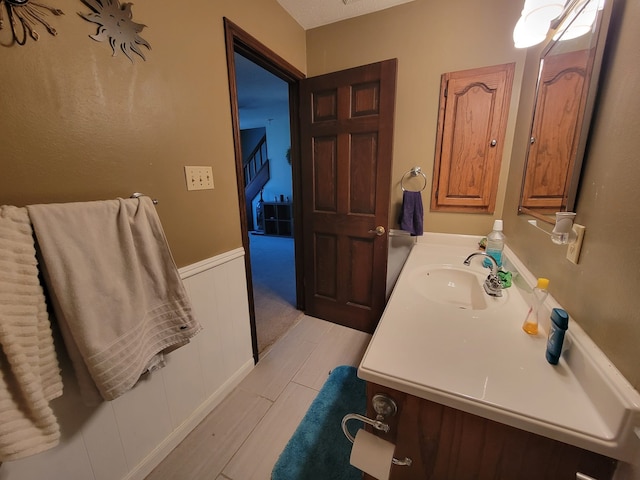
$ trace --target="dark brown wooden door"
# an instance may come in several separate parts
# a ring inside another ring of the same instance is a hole
[[[436,152],[432,193],[431,210],[440,211],[493,213],[495,206],[515,64],[512,63],[442,74]]]
[[[527,160],[523,190],[522,206],[527,208],[546,209],[550,212],[561,210],[566,203],[570,185],[569,180],[574,167],[586,103],[591,69],[594,58],[592,50],[582,50],[563,54],[547,56],[541,69],[530,148]]]
[[[397,61],[395,59],[307,79],[301,82],[301,161],[306,314],[367,332],[373,332],[384,308],[385,300],[389,205],[392,157],[392,144]]]

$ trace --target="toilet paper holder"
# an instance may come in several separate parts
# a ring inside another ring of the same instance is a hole
[[[377,416],[375,420],[359,414],[351,413],[344,416],[342,420],[342,431],[351,443],[355,443],[355,437],[348,431],[347,422],[350,420],[359,420],[367,424],[380,431],[388,433],[390,429],[389,425],[383,422],[384,418],[388,416],[394,416],[397,412],[397,406],[394,400],[387,396],[382,394],[375,394],[372,399],[372,404]],[[412,460],[407,457],[402,460],[396,459],[394,456],[392,463],[399,466],[411,466]]]

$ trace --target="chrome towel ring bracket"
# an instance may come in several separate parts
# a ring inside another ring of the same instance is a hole
[[[402,191],[422,191],[426,188],[427,184],[427,178],[420,166],[415,166],[404,174],[401,179],[401,185]],[[419,190],[408,190],[405,186],[405,182],[414,177],[418,176],[420,174],[423,178],[424,183]]]

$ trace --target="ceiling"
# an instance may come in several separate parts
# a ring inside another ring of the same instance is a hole
[[[289,92],[287,83],[251,61],[236,53],[234,56],[235,60],[238,105],[240,116],[240,129],[253,128],[266,125],[269,119],[283,111],[288,113]]]
[[[398,5],[409,2],[414,0],[277,0],[280,5],[306,30],[354,17],[389,8]]]
[[[288,111],[289,92],[287,83],[244,57],[236,53],[235,61],[238,103],[240,114],[241,129],[263,126],[278,112]],[[371,13],[409,2],[414,0],[277,0],[280,5],[306,30],[350,18]]]

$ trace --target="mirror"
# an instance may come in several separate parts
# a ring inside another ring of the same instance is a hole
[[[572,0],[561,17],[552,38],[541,54],[534,110],[526,159],[520,200],[519,211],[553,223],[553,218],[545,216],[560,211],[569,211],[574,209],[583,157],[593,110],[604,46],[613,0]]]

